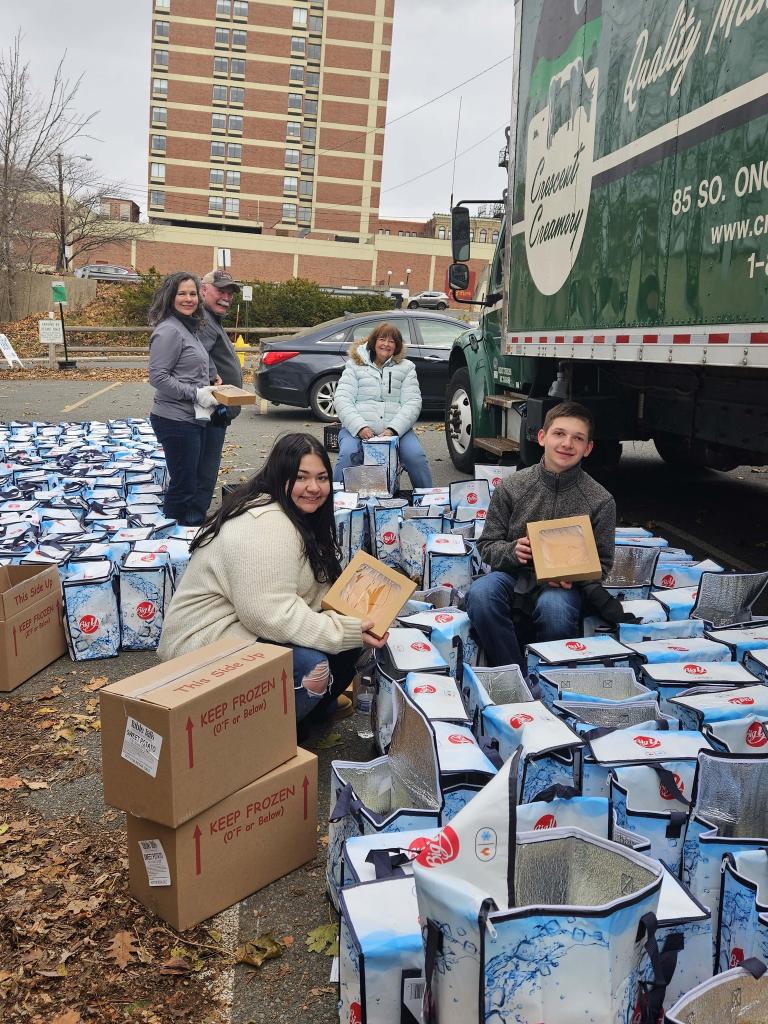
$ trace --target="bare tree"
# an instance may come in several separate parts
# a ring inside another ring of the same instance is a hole
[[[21,35],[17,33],[7,51],[0,53],[0,315],[13,316],[17,272],[28,257],[30,245],[29,234],[33,197],[57,153],[80,135],[95,115],[80,116],[72,108],[82,80],[82,75],[73,82],[64,76],[63,57],[57,67],[49,91],[42,96],[33,88],[28,64],[23,61],[21,53]]]

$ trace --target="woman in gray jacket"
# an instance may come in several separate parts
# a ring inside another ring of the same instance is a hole
[[[399,460],[408,473],[413,487],[432,487],[432,477],[426,456],[417,437],[412,429],[421,411],[421,394],[414,364],[405,357],[405,346],[400,331],[392,324],[384,323],[377,327],[365,338],[353,345],[335,394],[335,408],[342,425],[339,435],[340,452],[334,472],[334,480],[343,481],[343,469],[362,462],[362,441],[375,436],[398,436]]]
[[[157,439],[163,445],[170,482],[163,502],[165,515],[183,525],[199,525],[207,513],[208,500],[201,500],[201,462],[204,455],[204,432],[210,420],[210,411],[218,405],[212,394],[212,384],[217,374],[198,335],[203,313],[198,279],[193,275],[182,271],[167,276],[154,296],[149,313],[149,324],[154,328],[150,340],[149,380],[155,391],[150,420]]]

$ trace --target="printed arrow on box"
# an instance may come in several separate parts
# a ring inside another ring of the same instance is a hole
[[[306,820],[308,816],[308,797],[309,781],[307,776],[305,775],[302,785],[304,798],[304,820]]]
[[[188,739],[188,753],[189,769],[194,768],[193,734],[194,726],[190,717],[188,717],[185,729],[186,728]]]
[[[201,873],[201,847],[200,840],[202,833],[198,824],[194,831],[193,835],[195,843],[195,872],[198,877]]]
[[[283,694],[284,710],[284,714],[288,714],[287,691],[287,674],[284,668],[282,674]]]

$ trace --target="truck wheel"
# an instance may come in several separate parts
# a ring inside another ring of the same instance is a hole
[[[662,434],[653,438],[654,444],[661,458],[669,465],[688,469],[730,471],[742,463],[733,452],[700,442],[691,443],[685,438],[667,434]]]
[[[322,422],[329,423],[338,422],[335,407],[335,394],[339,379],[337,375],[326,375],[317,380],[311,388],[309,399],[312,412],[316,418]]]
[[[470,395],[471,391],[469,372],[465,366],[455,372],[449,383],[447,394],[445,418],[445,435],[449,454],[454,465],[459,471],[471,474],[474,470],[474,457],[472,412]]]

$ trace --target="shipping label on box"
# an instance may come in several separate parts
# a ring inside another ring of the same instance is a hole
[[[317,853],[317,757],[299,748],[290,760],[215,804],[175,829],[129,815],[127,820],[130,890],[134,897],[180,932],[241,900],[312,859]]]
[[[104,801],[134,815],[174,827],[292,757],[297,750],[291,650],[273,645],[238,641],[220,641],[104,688],[100,694]]]
[[[62,622],[61,583],[57,567],[36,565],[18,566],[0,566],[0,692],[10,691],[54,661],[67,651]]]

